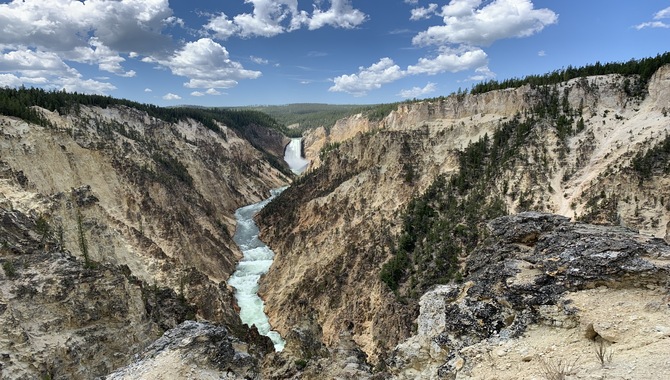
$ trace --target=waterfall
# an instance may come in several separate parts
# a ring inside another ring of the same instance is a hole
[[[293,138],[290,142],[285,149],[284,159],[287,163],[294,174],[299,175],[308,167],[309,161],[302,157],[302,138]]]

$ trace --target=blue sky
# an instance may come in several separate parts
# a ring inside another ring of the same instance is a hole
[[[153,0],[0,0],[0,86],[32,86],[107,95],[160,105],[188,104],[210,106],[228,106],[306,102],[372,104],[446,95],[482,80],[515,77],[548,72],[562,67],[649,57],[670,50],[670,0],[623,1],[619,0],[453,0],[449,1],[407,0],[210,0],[181,1]]]

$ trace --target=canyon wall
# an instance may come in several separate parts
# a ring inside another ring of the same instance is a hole
[[[313,162],[310,171],[263,212],[260,219],[263,237],[276,253],[275,263],[264,280],[261,290],[273,326],[283,334],[290,334],[292,327],[313,319],[322,329],[322,341],[333,348],[338,345],[341,330],[347,332],[373,363],[382,363],[397,343],[414,334],[420,294],[394,293],[379,278],[383,264],[392,257],[403,222],[402,216],[410,200],[421,194],[442,174],[449,178],[457,173],[462,150],[485,136],[491,138],[500,126],[514,120],[527,121],[535,106],[553,96],[573,117],[570,133],[566,134],[550,121],[537,118],[512,159],[508,160],[489,188],[489,193],[499,195],[508,213],[530,210],[556,213],[574,219],[625,226],[662,239],[668,235],[668,174],[658,173],[642,184],[631,166],[634,156],[663,141],[670,126],[668,85],[670,67],[665,66],[650,79],[645,97],[628,94],[625,77],[614,75],[580,78],[545,88],[527,86],[475,95],[467,94],[403,104],[381,121],[372,122],[360,115],[341,120],[329,133],[321,129],[306,133],[305,152]],[[462,274],[468,258],[460,257],[459,263]]]
[[[232,292],[225,283],[241,255],[232,238],[235,227],[234,210],[267,197],[269,190],[286,184],[290,179],[267,160],[268,151],[283,154],[284,135],[253,125],[255,140],[249,141],[228,126],[220,125],[218,133],[191,119],[168,123],[131,107],[115,106],[104,108],[81,105],[76,111],[65,114],[38,109],[53,125],[44,128],[13,117],[0,116],[0,168],[0,206],[6,215],[23,214],[34,231],[37,223],[42,236],[33,247],[3,237],[5,252],[1,257],[4,266],[17,269],[3,273],[0,301],[3,305],[4,329],[12,330],[12,337],[23,334],[23,338],[2,340],[2,378],[34,378],[53,370],[36,364],[40,360],[56,367],[58,378],[90,378],[103,375],[125,363],[164,331],[187,319],[203,319],[228,326],[234,334],[245,334],[234,306]],[[162,304],[167,302],[180,312],[163,312]],[[58,362],[47,363],[50,357],[58,357]],[[42,256],[44,262],[32,263]],[[253,146],[268,148],[265,152]]]

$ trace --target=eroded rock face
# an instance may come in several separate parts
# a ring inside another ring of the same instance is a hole
[[[81,106],[76,113],[64,115],[39,109],[54,125],[48,129],[11,117],[0,116],[2,160],[0,164],[0,244],[4,244],[0,259],[7,270],[0,274],[0,360],[3,378],[31,379],[40,377],[86,379],[102,376],[123,365],[165,331],[188,319],[205,319],[226,326],[231,337],[264,348],[262,340],[255,341],[240,323],[231,290],[225,284],[240,255],[232,239],[235,208],[263,199],[268,190],[286,184],[289,178],[269,162],[273,153],[283,156],[282,136],[254,125],[248,129],[248,138],[221,124],[217,133],[190,119],[171,123],[149,116],[144,112],[123,106],[104,108]]]
[[[184,318],[185,311],[166,305],[172,301],[177,304],[177,296],[168,289],[155,289],[167,293],[162,298],[161,305],[155,305],[155,315],[145,307],[145,290],[142,283],[130,275],[128,269],[97,263],[85,264],[63,249],[59,242],[44,229],[44,225],[19,211],[0,208],[0,236],[3,246],[0,256],[3,269],[0,274],[0,376],[4,379],[28,379],[41,378],[64,379],[88,379],[103,375],[123,364],[160,334],[162,325],[172,327],[170,321]]]
[[[376,124],[362,117],[351,117],[341,121],[335,134],[319,128],[305,137],[305,149],[313,156],[319,154],[320,148],[333,143],[321,163],[284,194],[285,207],[269,207],[261,220],[262,232],[277,255],[274,264],[261,286],[271,323],[285,334],[305,316],[314,317],[322,327],[324,344],[336,346],[339,330],[351,330],[354,339],[373,361],[379,358],[399,341],[412,334],[412,322],[418,312],[419,293],[399,299],[379,280],[380,267],[392,257],[390,247],[402,226],[402,214],[411,199],[422,193],[440,175],[450,178],[459,168],[459,151],[486,135],[491,138],[497,126],[504,124],[538,103],[540,89],[527,86],[518,89],[436,99],[404,104]],[[670,178],[662,172],[640,185],[638,176],[630,167],[634,154],[662,142],[666,134],[668,118],[663,114],[661,105],[669,102],[664,86],[669,70],[665,67],[657,72],[649,81],[649,94],[643,99],[626,95],[624,76],[612,75],[574,79],[551,88],[573,111],[575,124],[583,117],[583,130],[561,137],[551,121],[538,118],[511,159],[504,162],[487,192],[500,198],[509,214],[530,210],[555,213],[572,220],[629,227],[660,238],[667,236],[670,223]],[[531,228],[529,233],[521,232],[520,243],[530,244],[545,231],[532,229],[527,222],[521,228]],[[517,263],[529,277],[522,280],[532,281],[536,263],[525,261]],[[505,307],[492,303],[476,313],[495,313]],[[458,259],[461,270],[466,262],[465,254]],[[564,223],[552,217],[553,223]]]
[[[529,212],[500,218],[489,222],[491,236],[486,244],[471,255],[467,262],[463,284],[442,285],[422,296],[417,335],[398,346],[388,363],[392,373],[400,378],[413,378],[420,373],[422,378],[456,378],[459,373],[466,377],[477,361],[472,357],[464,359],[470,347],[492,340],[504,341],[521,337],[529,327],[539,325],[573,329],[590,322],[592,334],[583,334],[584,340],[600,336],[592,327],[593,321],[586,320],[583,304],[578,307],[570,300],[571,295],[602,286],[615,292],[620,289],[623,298],[626,289],[647,289],[666,286],[670,274],[670,246],[662,240],[642,235],[624,228],[572,223],[565,216]]]

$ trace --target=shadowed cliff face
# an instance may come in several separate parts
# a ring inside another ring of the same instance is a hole
[[[396,296],[378,279],[381,268],[392,255],[403,227],[403,213],[410,200],[428,190],[447,198],[449,189],[429,186],[442,174],[445,184],[461,170],[463,162],[480,165],[476,159],[463,159],[467,147],[487,136],[490,148],[495,136],[502,136],[506,155],[497,162],[482,160],[485,164],[472,171],[472,183],[485,179],[480,195],[483,203],[495,196],[510,213],[532,210],[550,212],[599,223],[621,224],[663,238],[667,232],[668,174],[659,170],[641,184],[632,164],[633,156],[663,142],[670,120],[663,108],[670,99],[664,85],[670,78],[670,67],[661,68],[651,79],[645,99],[629,97],[624,90],[625,78],[615,75],[576,79],[547,89],[527,87],[403,105],[375,125],[356,116],[345,120],[329,135],[319,130],[306,134],[305,149],[309,159],[321,153],[323,159],[261,214],[262,235],[277,255],[261,289],[272,325],[284,334],[308,315],[320,324],[325,344],[336,346],[339,331],[349,330],[355,342],[375,361],[411,332],[419,295],[411,292],[422,279],[403,276]],[[464,226],[473,225],[478,232],[460,229],[458,233],[485,238],[484,218],[472,200],[461,204],[475,205],[471,216],[460,213]],[[459,244],[454,268],[462,272],[471,249]],[[525,124],[529,114],[557,106],[556,117],[535,116],[533,123]],[[495,133],[517,116],[507,135]],[[410,255],[410,266],[431,265],[417,261]],[[449,218],[445,210],[435,210],[435,216]],[[427,235],[423,242],[440,240],[440,236]],[[455,195],[459,199],[466,200],[469,195]],[[439,228],[439,218],[432,223]],[[404,272],[421,274],[421,270]]]

